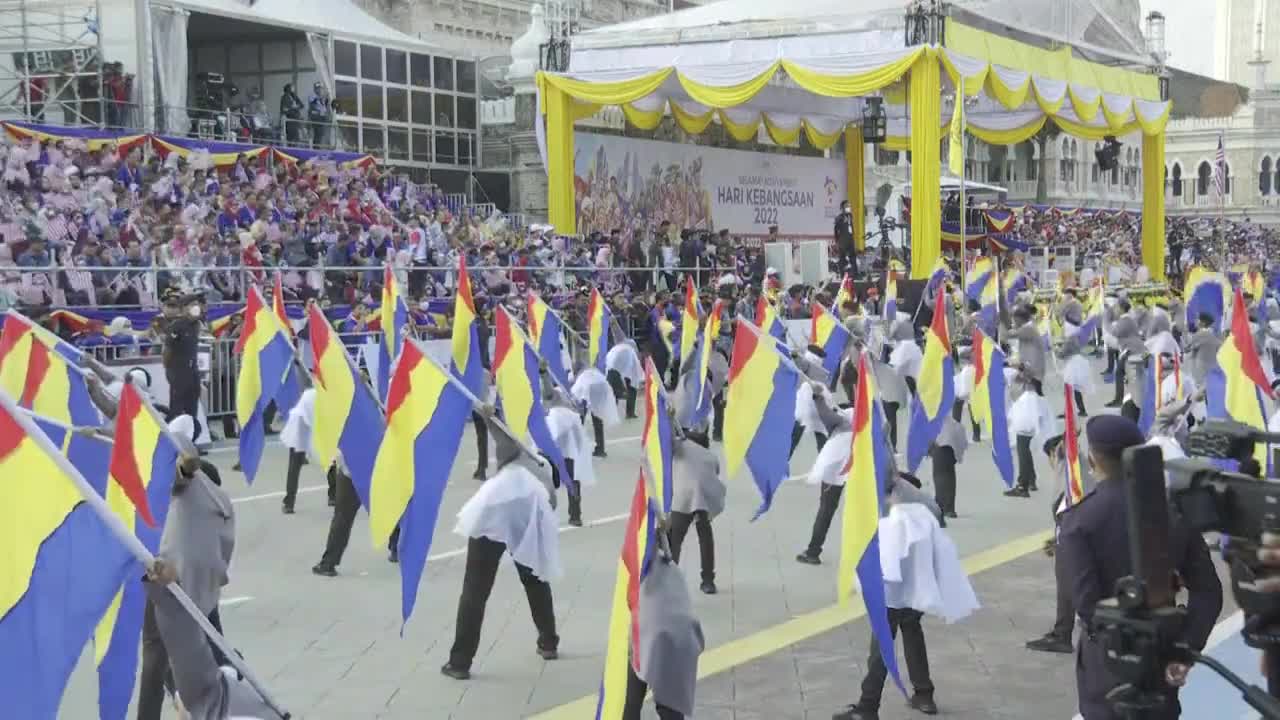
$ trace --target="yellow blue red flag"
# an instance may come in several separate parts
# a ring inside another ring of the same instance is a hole
[[[896,319],[897,311],[897,285],[896,276],[892,273],[886,274],[886,281],[884,299],[882,308],[884,320],[891,323]]]
[[[409,330],[409,311],[391,265],[389,262],[385,267],[380,308],[380,324],[379,361],[377,376],[377,385],[378,395],[381,400],[386,400],[392,369],[392,365],[398,356]]]
[[[153,554],[158,553],[180,452],[158,414],[143,394],[130,382],[122,388],[116,415],[114,441],[110,447],[109,474],[114,481],[106,484],[105,498],[108,506]],[[139,574],[128,578],[99,623],[94,635],[95,657],[99,682],[99,720],[123,720],[127,716],[136,677],[146,596]]]
[[[755,320],[757,326],[771,336],[779,340],[785,340],[786,334],[786,329],[772,302],[762,295],[757,303]]]
[[[716,340],[720,336],[724,304],[723,300],[717,299],[708,315],[703,332],[703,340],[699,348],[698,359],[699,365],[698,372],[699,382],[694,411],[691,417],[685,421],[688,427],[693,427],[700,425],[712,411],[712,390],[709,378],[711,359]]]
[[[478,314],[464,257],[460,256],[452,333],[451,371],[474,396],[484,398],[484,374],[485,370],[481,361],[479,333],[477,325]]]
[[[531,289],[528,294],[528,305],[527,309],[528,327],[533,344],[541,358],[546,361],[548,371],[557,384],[566,390],[571,388],[569,374],[564,362],[564,353],[562,345],[563,325],[559,316]]]
[[[587,352],[587,365],[594,367],[604,374],[606,370],[606,359],[610,343],[610,336],[611,312],[598,288],[593,287],[588,307],[587,328],[588,341]]]
[[[789,475],[788,462],[790,433],[794,423],[795,399],[800,375],[776,340],[745,320],[739,319],[729,371],[723,434],[727,476],[732,478],[745,462],[762,497],[762,503],[753,516],[757,518],[769,509],[776,490]]]
[[[885,483],[889,473],[886,439],[883,426],[883,416],[876,397],[874,376],[865,353],[859,359],[857,391],[855,395],[851,460],[846,481],[846,494],[842,526],[842,543],[838,581],[838,599],[840,603],[848,603],[853,594],[855,577],[860,587],[872,632],[876,639],[885,666],[899,688],[903,688],[897,665],[893,634],[889,625],[878,537],[878,525],[882,512]]]
[[[642,435],[642,448],[648,475],[653,483],[652,496],[659,505],[658,509],[663,513],[670,513],[673,489],[672,482],[672,430],[662,381],[651,358],[647,358],[645,364],[645,387],[646,405],[644,427]]]
[[[1253,340],[1247,309],[1241,291],[1237,288],[1234,295],[1230,332],[1218,351],[1216,366],[1211,368],[1206,377],[1206,401],[1208,416],[1212,418],[1228,418],[1247,425],[1259,431],[1265,431],[1267,426],[1264,410],[1263,396],[1272,397],[1272,392]],[[1267,445],[1258,442],[1255,446],[1255,456],[1264,470],[1268,467]]]
[[[1004,368],[1005,356],[994,341],[980,330],[975,328],[972,343],[972,357],[975,371],[973,388],[970,397],[970,408],[974,421],[984,426],[992,442],[992,457],[1002,480],[1007,488],[1012,488],[1014,483],[1012,452],[1009,442]]]
[[[375,544],[380,547],[385,543],[395,527],[400,527],[399,553],[402,588],[402,619],[406,623],[413,610],[420,581],[438,518],[442,496],[457,454],[464,428],[471,415],[471,400],[450,381],[448,374],[430,359],[416,342],[409,339],[402,348],[387,398],[387,427],[377,454],[370,489],[370,529]]]
[[[935,262],[934,268],[930,273],[922,297],[927,298],[933,296],[939,288],[944,288],[950,269],[945,259],[939,257]]]
[[[913,399],[906,452],[908,470],[914,473],[940,431],[954,404],[954,365],[945,309],[945,291],[940,287],[936,294],[931,325],[926,335],[925,345],[917,382],[917,391]]]
[[[650,502],[644,471],[640,471],[633,494],[620,557],[615,575],[615,586],[612,598],[604,670],[599,691],[595,716],[597,720],[623,720],[630,670],[639,665],[640,658],[638,645],[639,635],[638,613],[640,584],[651,564],[657,544],[655,535],[656,519],[654,503]]]
[[[1080,457],[1077,424],[1074,402],[1074,387],[1068,383],[1064,385],[1066,402],[1064,408],[1065,429],[1064,436],[1064,466],[1065,482],[1064,502],[1067,508],[1077,504],[1085,497],[1085,491],[1082,468]]]
[[[1186,319],[1189,327],[1199,327],[1199,316],[1203,314],[1213,318],[1215,333],[1219,333],[1227,304],[1230,300],[1230,283],[1222,273],[1209,271],[1197,265],[1188,273],[1183,292],[1186,304]]]
[[[277,415],[287,415],[300,399],[302,391],[297,362],[291,362],[282,385],[275,398],[277,409]],[[296,336],[285,309],[281,272],[277,271],[274,276],[272,302],[272,308],[292,346]]]
[[[317,305],[313,303],[307,307],[309,335],[314,363],[315,391],[315,416],[311,435],[312,449],[323,468],[327,468],[340,454],[360,501],[365,508],[369,507],[370,486],[378,450],[383,438],[384,426],[383,413],[369,386],[359,374],[345,347]]]
[[[127,577],[142,572],[132,554],[98,513],[86,503],[78,484],[62,470],[45,448],[52,443],[33,422],[21,416],[11,399],[0,390],[0,528],[4,528],[5,550],[0,555],[0,697],[4,698],[4,716],[18,718],[56,718],[65,685],[86,644]],[[97,475],[105,483],[105,465]]]
[[[547,417],[541,401],[541,385],[538,375],[538,360],[527,339],[505,309],[499,306],[495,313],[494,379],[503,418],[518,442],[531,440],[540,452],[550,459],[553,465],[567,482],[569,477],[561,451],[554,441],[547,424]]]
[[[828,374],[829,381],[835,377],[844,354],[849,345],[851,338],[849,331],[843,326],[831,312],[822,307],[820,303],[814,302],[809,304],[812,312],[810,337],[812,344],[822,348],[824,352],[823,365]]]
[[[686,282],[686,291],[681,320],[680,365],[685,367],[697,350],[697,343],[700,327],[700,321],[696,289],[691,275]]]
[[[278,319],[266,304],[256,286],[250,285],[248,293],[242,333],[234,350],[241,360],[241,368],[237,379],[236,398],[236,410],[240,428],[239,443],[240,464],[248,482],[253,483],[261,458],[265,434],[264,411],[279,391],[294,356],[292,346]]]
[[[834,311],[838,314],[844,311],[844,307],[846,303],[854,301],[856,298],[855,290],[851,276],[847,274],[844,277],[838,290],[833,305]]]
[[[104,420],[91,400],[83,373],[78,366],[83,351],[63,341],[16,311],[10,310],[5,316],[3,327],[0,331],[0,388],[16,400],[19,406],[60,423],[73,426],[97,426]]]
[[[979,257],[968,272],[966,288],[966,295],[969,300],[977,302],[981,301],[988,287],[992,283],[994,275],[994,264],[990,257]]]

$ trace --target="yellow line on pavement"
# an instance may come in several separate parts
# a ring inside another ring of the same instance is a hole
[[[833,605],[807,613],[704,652],[699,661],[699,678],[706,678],[776,652],[797,643],[831,630],[865,615],[865,607],[860,602],[844,605]],[[1052,536],[1051,531],[1041,531],[1005,543],[963,559],[963,566],[968,574],[974,575],[1010,562],[1038,549]],[[532,716],[529,720],[584,720],[594,716],[597,699],[596,695],[590,695]]]

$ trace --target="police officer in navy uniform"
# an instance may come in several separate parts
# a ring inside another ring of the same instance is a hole
[[[1079,641],[1077,651],[1077,676],[1080,713],[1084,720],[1118,720],[1122,717],[1108,703],[1105,695],[1121,682],[1105,666],[1103,645],[1090,626],[1098,601],[1114,596],[1116,581],[1132,573],[1129,554],[1114,549],[1129,547],[1125,494],[1121,456],[1123,449],[1144,444],[1145,439],[1135,422],[1120,416],[1104,415],[1091,418],[1086,428],[1089,445],[1088,462],[1097,488],[1063,517],[1058,550],[1066,567],[1074,606],[1086,629]],[[1187,590],[1186,619],[1180,640],[1195,650],[1202,650],[1221,610],[1223,599],[1221,584],[1202,537],[1186,528],[1179,519],[1170,517],[1169,553],[1179,584]],[[1180,717],[1177,688],[1185,684],[1188,666],[1173,662],[1166,667],[1167,703],[1162,709],[1141,715],[1144,720],[1161,720]]]

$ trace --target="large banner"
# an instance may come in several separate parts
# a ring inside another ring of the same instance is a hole
[[[683,228],[715,230],[728,229],[732,236],[765,236],[772,225],[778,225],[780,236],[830,239],[841,202],[846,199],[844,160],[741,151],[576,132],[575,195],[578,232],[585,234],[598,231],[606,234],[616,228],[631,232],[648,231],[667,219],[677,231]]]

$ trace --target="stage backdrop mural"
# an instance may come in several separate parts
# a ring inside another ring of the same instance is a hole
[[[669,219],[676,233],[683,227],[712,230],[728,229],[733,236],[765,236],[770,226],[776,224],[782,237],[830,239],[836,214],[845,196],[844,160],[749,152],[576,132],[575,174],[577,225],[579,233],[647,230]]]

